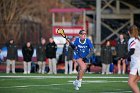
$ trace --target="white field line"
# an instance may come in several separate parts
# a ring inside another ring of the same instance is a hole
[[[0,76],[0,78],[76,78],[76,76]],[[97,78],[95,79],[100,78],[117,78],[115,79],[124,78],[129,78],[127,77],[121,77],[113,76],[115,77],[111,76],[85,76],[82,78],[88,78],[86,79],[93,78]]]
[[[99,92],[102,93],[132,93],[132,91],[122,91],[120,92]]]
[[[73,83],[67,83],[65,84],[54,84],[42,85],[30,85],[18,86],[14,86],[4,87],[0,87],[1,88],[21,88],[34,87],[41,87],[54,86],[59,86],[71,84]]]
[[[114,81],[102,80],[85,80],[87,81],[83,81],[81,82],[85,84],[88,83],[125,83],[129,81]],[[72,81],[67,81],[70,82],[74,82]]]
[[[73,81],[68,81],[68,83],[62,84],[55,84],[41,85],[28,85],[14,86],[4,87],[0,87],[1,88],[21,88],[34,87],[41,87],[54,86],[58,86],[67,85],[71,85]],[[93,84],[98,83],[118,83],[116,82],[122,83],[126,83],[128,81],[114,81],[100,80],[85,80],[87,81],[82,81],[83,84],[95,83]]]

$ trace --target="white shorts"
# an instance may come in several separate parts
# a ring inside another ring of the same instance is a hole
[[[133,75],[137,75],[137,72],[140,77],[140,68],[139,70],[137,69],[130,69],[130,74]]]
[[[140,66],[139,68],[138,64],[134,63],[130,63],[130,74],[133,75],[137,75],[137,73],[140,77]]]

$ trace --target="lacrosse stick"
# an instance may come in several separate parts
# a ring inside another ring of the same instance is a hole
[[[65,34],[64,30],[62,29],[58,29],[57,32],[59,34],[64,38],[71,44],[70,40],[69,40]]]

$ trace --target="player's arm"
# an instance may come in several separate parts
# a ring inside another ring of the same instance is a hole
[[[69,44],[74,51],[76,48],[75,44],[73,44],[67,37],[66,39],[69,43]]]
[[[135,51],[135,48],[131,48],[127,55],[125,57],[126,59],[131,57],[131,55],[133,55]]]
[[[135,49],[136,43],[134,39],[130,39],[129,42],[129,51],[125,56],[126,59],[130,58],[132,54],[133,55],[135,51]]]
[[[94,53],[94,49],[92,48],[91,47],[90,52],[86,57],[87,59],[91,57]]]
[[[76,48],[76,46],[70,42],[69,42],[72,49],[75,50]]]

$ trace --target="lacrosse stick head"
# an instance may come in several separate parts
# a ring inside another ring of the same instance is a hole
[[[59,29],[58,28],[57,33],[60,34],[65,38],[66,38],[66,36],[63,29]]]

